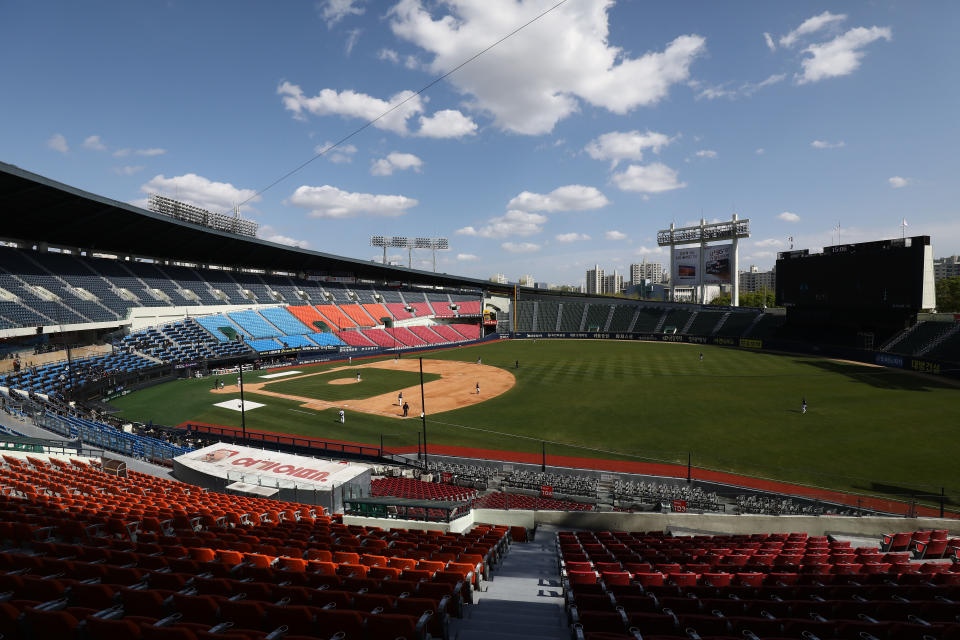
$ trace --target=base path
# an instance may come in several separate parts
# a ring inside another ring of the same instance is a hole
[[[492,366],[467,362],[423,359],[423,373],[439,374],[441,378],[425,383],[423,388],[426,405],[431,415],[480,403],[502,394],[514,386],[516,380],[511,372]],[[404,401],[409,405],[408,418],[419,418],[421,409],[419,385],[396,389],[390,392],[368,398],[331,401],[269,391],[263,387],[276,381],[244,384],[244,393],[276,397],[301,402],[301,407],[316,410],[338,408],[391,417],[402,417],[402,406],[397,402],[398,394],[402,392]],[[344,370],[381,369],[414,372],[419,372],[419,360],[409,359],[396,359],[331,369],[283,378],[283,382]],[[240,390],[236,385],[210,391],[221,394],[235,394]],[[355,378],[334,379],[330,384],[358,384]],[[479,383],[480,394],[476,392]]]

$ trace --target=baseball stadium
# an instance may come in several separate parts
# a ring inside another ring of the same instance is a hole
[[[582,0],[313,0],[309,2],[49,2],[0,2],[0,118],[0,640],[960,640],[960,257],[959,162],[957,2],[753,3]]]
[[[923,236],[780,254],[776,309],[615,298],[537,290],[286,247],[166,211],[144,210],[2,164],[0,206],[8,213],[0,256],[0,333],[9,352],[42,343],[45,351],[2,361],[4,540],[5,637],[264,637],[411,638],[683,636],[945,638],[956,632],[960,500],[953,429],[960,420],[960,324],[928,302],[929,238]],[[841,306],[825,277],[839,259],[870,275]],[[494,629],[501,616],[518,624],[515,634]],[[535,577],[544,601],[522,587]]]

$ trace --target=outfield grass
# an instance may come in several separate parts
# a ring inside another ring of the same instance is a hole
[[[518,382],[509,392],[480,404],[431,416],[428,425],[430,443],[520,451],[539,451],[541,439],[563,444],[548,444],[550,454],[685,462],[689,451],[695,465],[826,487],[879,494],[932,493],[945,486],[947,494],[960,495],[960,484],[955,473],[958,449],[954,426],[960,423],[960,389],[928,376],[812,358],[685,344],[542,340],[501,342],[431,353],[428,358],[473,362],[481,355],[484,363],[511,370]],[[337,423],[334,410],[318,412],[301,408],[296,402],[259,397],[268,406],[247,412],[247,428],[376,444],[383,433],[387,444],[416,444],[420,422],[348,412],[345,426]],[[114,401],[126,418],[170,424],[192,421],[239,426],[239,413],[211,406],[231,396],[209,394],[209,380],[185,380],[146,389]],[[343,366],[339,364],[300,368],[306,372]],[[799,413],[803,396],[810,406],[806,415]],[[357,385],[329,386],[350,393]]]
[[[345,399],[365,399],[419,384],[420,376],[418,372],[413,372],[371,368],[359,369],[355,367],[338,371],[288,379],[275,379],[265,386],[263,390],[279,393],[336,402]],[[355,380],[359,370],[361,377],[361,383],[331,384],[333,380]],[[439,374],[423,373],[424,383],[440,378]]]

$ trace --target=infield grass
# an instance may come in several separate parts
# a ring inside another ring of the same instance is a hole
[[[831,488],[883,495],[940,492],[960,496],[960,483],[956,471],[960,450],[955,432],[960,420],[960,388],[930,376],[821,359],[698,345],[602,341],[507,341],[424,354],[424,358],[464,361],[466,367],[482,355],[483,363],[511,370],[517,384],[505,394],[473,406],[428,416],[429,443],[539,453],[542,440],[550,441],[547,454],[686,463],[688,451],[694,465]],[[247,428],[375,444],[383,433],[386,445],[416,445],[421,423],[347,411],[346,425],[337,423],[334,410],[311,411],[292,401],[259,396],[268,406],[247,412]],[[239,413],[211,406],[234,395],[210,395],[210,380],[182,380],[139,391],[113,402],[127,419],[173,424],[191,421],[239,427]],[[351,395],[358,385],[325,385],[324,392],[334,389]],[[336,364],[297,368],[305,373],[343,366]],[[809,403],[807,415],[799,413],[802,397]],[[299,380],[271,382],[270,389]],[[363,371],[365,385],[371,368]]]
[[[415,372],[368,368],[362,369],[349,368],[339,371],[272,381],[265,386],[263,390],[285,394],[331,401],[339,401],[347,399],[363,399],[372,397],[419,384],[420,378],[419,373]],[[438,374],[424,373],[423,377],[424,383],[440,378]],[[358,370],[361,375],[361,382],[355,382]],[[337,380],[344,380],[347,384],[332,384]]]

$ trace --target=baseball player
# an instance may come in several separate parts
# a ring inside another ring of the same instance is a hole
[[[345,423],[345,413],[343,409],[340,409],[338,413],[340,423],[343,424]]]
[[[802,398],[801,407],[801,414],[805,414],[807,411],[807,403],[804,396],[804,398]]]
[[[476,392],[476,394],[479,394],[480,392],[479,382],[477,382],[475,386]]]

